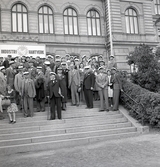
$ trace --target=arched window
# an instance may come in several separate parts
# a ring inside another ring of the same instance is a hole
[[[100,18],[100,16],[98,12],[94,9],[90,9],[92,10],[88,11],[87,16],[88,32],[88,35],[96,36],[100,36],[101,34]]]
[[[54,32],[53,27],[53,12],[51,8],[45,5],[45,6],[40,7],[38,11],[39,25],[39,33],[47,33],[52,34]]]
[[[63,14],[64,22],[64,32],[65,34],[74,35],[78,35],[78,20],[77,13],[74,9],[69,7],[70,8],[65,9]]]
[[[138,34],[139,33],[138,26],[138,19],[137,14],[135,10],[131,8],[128,8],[125,12],[126,27],[126,32],[130,34]]]
[[[28,32],[28,13],[27,8],[22,4],[18,3],[14,5],[11,10],[12,16],[12,31],[15,32]]]
[[[154,0],[155,8],[155,14],[160,14],[160,0]]]

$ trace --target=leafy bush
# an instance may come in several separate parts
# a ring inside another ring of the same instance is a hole
[[[143,44],[135,48],[135,49],[128,57],[128,63],[129,65],[134,64],[138,69],[138,71],[131,74],[131,81],[134,83],[139,85],[144,88],[154,92],[158,92],[160,89],[160,65],[158,62],[158,60],[160,56],[160,49],[157,49],[156,53],[154,53],[152,48],[151,48],[147,45]]]
[[[133,83],[126,81],[128,80],[123,79],[123,89],[125,91],[121,93],[121,101],[124,106],[130,111],[130,115],[131,115],[141,122],[143,121],[146,125],[146,123],[151,125],[152,126],[156,127],[160,127],[160,94],[152,92],[149,91]]]

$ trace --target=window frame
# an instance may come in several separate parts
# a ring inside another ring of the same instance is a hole
[[[138,14],[136,10],[134,8],[130,7],[126,9],[125,12],[125,19],[126,33],[129,34],[135,34],[133,35],[139,34],[139,23]],[[129,14],[129,10],[132,10],[132,15]],[[136,15],[134,16],[133,12],[135,12]],[[127,20],[128,18],[128,26],[127,23],[126,18]],[[128,30],[127,26],[128,28],[129,26],[129,32],[127,32]],[[136,20],[137,24],[136,22],[135,24],[135,19],[136,17]],[[135,32],[132,32],[132,28],[134,31]],[[136,28],[137,28],[137,33],[136,31]],[[136,27],[136,23],[137,25],[137,27]]]
[[[155,13],[156,15],[160,15],[160,0],[154,0],[154,5]]]
[[[50,6],[45,4],[45,5],[40,6],[37,13],[38,13],[38,33],[41,34],[54,34],[55,33],[54,30],[54,14],[53,10]],[[45,21],[44,16],[47,16],[48,23],[47,21],[48,27],[48,31],[49,32],[45,33],[45,26],[44,22],[45,24],[44,19]],[[41,15],[43,19],[43,32],[40,32],[40,21],[39,16]],[[50,18],[49,20],[50,16],[52,16],[52,21],[53,25],[52,23],[53,32],[51,32],[50,27]],[[44,7],[47,7],[47,14],[45,13],[44,12]],[[42,7],[42,13],[39,13],[39,11]],[[52,14],[49,14],[49,8],[52,12]]]
[[[98,36],[96,37],[101,36],[102,36],[101,24],[101,20],[100,13],[94,8],[93,8],[89,10],[88,11],[86,15],[87,23],[87,28],[88,36]],[[91,12],[89,13],[93,12],[97,13],[99,17],[94,17],[96,18],[92,17],[88,17],[88,13]],[[93,25],[92,27],[93,23],[92,21],[94,18],[95,22],[96,28],[95,26],[96,30],[96,35],[93,34]],[[99,24],[100,28],[99,26],[100,34],[99,36],[97,33],[97,28],[98,30],[97,25],[97,18],[99,20]],[[89,34],[89,30],[88,19],[90,19],[91,27],[91,35]]]
[[[78,15],[77,11],[72,7],[68,7],[64,9],[63,14],[63,23],[64,35],[68,35],[75,36],[73,35],[78,36],[79,34],[79,28]],[[70,29],[69,18],[73,19],[72,20],[72,30],[73,34],[70,33]],[[77,28],[77,34],[75,34],[74,26],[75,28],[74,19],[75,17],[77,22],[76,24]],[[67,18],[67,23],[68,33],[66,33],[65,26],[65,18]],[[72,15],[69,15],[69,9],[71,9],[72,11]],[[73,11],[76,13],[76,16],[73,15]],[[64,14],[67,9],[67,15]]]
[[[22,4],[24,3],[17,2],[19,3],[16,3],[12,6],[11,11],[11,28],[13,33],[24,33],[29,33],[29,29],[28,14],[28,10],[26,6],[27,5]],[[22,27],[22,31],[19,31],[18,28],[18,14],[21,14],[21,20],[22,22],[21,21]],[[13,30],[13,13],[17,14],[16,15],[16,31]],[[27,31],[25,32],[24,29],[24,18],[23,17],[25,13],[27,18],[26,20],[27,26]],[[18,7],[16,6],[21,5],[21,11],[18,11]],[[23,6],[26,10],[26,12],[23,12]],[[13,8],[16,7],[16,11],[13,11]]]

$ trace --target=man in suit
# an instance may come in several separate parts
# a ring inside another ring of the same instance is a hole
[[[106,111],[109,111],[108,95],[108,84],[109,84],[107,75],[102,72],[104,72],[104,68],[103,67],[99,67],[99,73],[96,77],[97,89],[99,93],[100,99],[100,110],[98,111],[104,111],[104,99],[105,101],[106,107]]]
[[[113,111],[117,111],[119,108],[119,103],[120,91],[124,91],[122,89],[122,84],[119,74],[117,73],[117,69],[114,67],[112,67],[111,72],[112,74],[111,81],[113,85]]]
[[[71,90],[71,93],[72,105],[76,105],[79,106],[79,98],[78,89],[80,86],[80,77],[79,70],[75,69],[75,66],[73,61],[70,65],[70,70],[68,74],[69,85],[68,85]]]
[[[26,117],[31,116],[29,117],[33,117],[34,108],[33,103],[33,99],[36,95],[35,85],[33,80],[29,77],[29,72],[24,72],[23,74],[25,79],[23,80],[22,85],[22,91],[21,93],[23,98],[24,112],[24,116]]]
[[[85,66],[85,71],[83,83],[84,94],[87,107],[85,108],[93,108],[93,90],[95,82],[95,77],[93,72],[91,68],[89,67],[91,66]]]
[[[52,72],[50,72],[50,80],[48,84],[48,90],[50,101],[50,109],[51,115],[50,120],[54,120],[56,118],[55,111],[55,107],[57,104],[57,113],[58,119],[62,119],[61,112],[61,99],[63,96],[61,93],[61,86],[59,81],[56,76],[56,73]]]

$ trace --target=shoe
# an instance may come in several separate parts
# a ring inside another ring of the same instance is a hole
[[[9,124],[13,123],[13,120],[11,120],[10,119]]]
[[[71,106],[76,106],[76,104],[72,104]]]
[[[79,107],[79,104],[75,105],[78,107]]]
[[[13,124],[17,122],[15,121],[13,121]]]
[[[66,109],[64,108],[61,109],[64,111],[66,111]]]
[[[85,109],[89,109],[89,107],[85,107]]]
[[[106,109],[107,112],[109,112],[109,109]]]
[[[103,112],[105,110],[99,110],[99,112]]]

